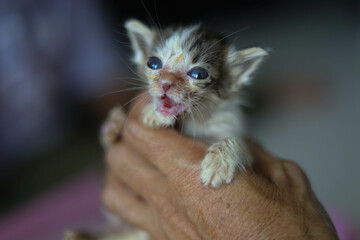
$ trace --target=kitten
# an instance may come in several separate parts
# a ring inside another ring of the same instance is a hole
[[[137,20],[130,20],[125,23],[134,53],[133,61],[136,65],[139,74],[148,81],[148,90],[153,100],[143,110],[141,117],[144,124],[154,128],[171,126],[177,123],[184,134],[206,142],[210,145],[206,155],[201,164],[201,180],[205,186],[219,187],[223,184],[230,183],[238,169],[244,171],[251,166],[252,158],[242,137],[244,127],[240,105],[239,89],[250,81],[250,76],[257,68],[267,53],[263,48],[255,47],[237,51],[234,46],[227,43],[226,37],[214,33],[198,25],[188,27],[168,28],[160,31],[149,28]],[[120,107],[116,107],[110,113],[104,124],[101,139],[104,146],[108,146],[115,142],[120,133],[126,117]]]
[[[184,134],[210,144],[206,155],[201,164],[201,180],[205,186],[219,187],[223,184],[230,183],[238,169],[244,171],[251,166],[252,159],[245,143],[241,137],[244,127],[240,105],[239,89],[250,81],[250,76],[257,68],[267,53],[264,49],[256,47],[238,51],[226,41],[226,37],[216,34],[198,25],[189,27],[169,28],[160,31],[149,28],[137,20],[130,20],[125,23],[134,53],[133,62],[137,65],[138,74],[148,81],[148,88],[152,101],[143,109],[141,117],[144,124],[154,128],[171,126],[177,124]],[[106,149],[117,140],[121,132],[126,116],[121,107],[116,107],[111,110],[107,119],[102,127],[101,136],[101,142]],[[81,232],[71,231],[67,232],[65,239],[69,240],[100,239],[150,239],[149,235],[140,229],[115,235],[105,234],[96,236]]]

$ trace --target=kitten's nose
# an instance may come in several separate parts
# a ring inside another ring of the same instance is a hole
[[[175,84],[170,81],[166,80],[161,80],[160,82],[160,86],[161,86],[165,93],[171,88],[175,86]]]

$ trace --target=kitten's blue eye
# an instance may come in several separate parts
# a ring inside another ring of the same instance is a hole
[[[149,68],[157,70],[162,68],[162,63],[160,59],[156,57],[150,57],[147,63],[147,65]]]
[[[209,76],[207,71],[201,68],[195,68],[191,70],[188,73],[189,76],[195,79],[205,79]]]

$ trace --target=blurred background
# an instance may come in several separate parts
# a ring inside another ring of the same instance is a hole
[[[245,109],[251,134],[275,155],[296,161],[308,175],[316,194],[326,206],[332,217],[342,239],[359,239],[360,213],[360,106],[360,2],[355,0],[335,1],[271,1],[257,0],[229,1],[184,1],[147,0],[142,1],[96,0],[1,0],[0,6],[0,240],[33,239],[60,239],[64,228],[97,228],[104,223],[99,196],[102,184],[103,154],[98,142],[99,127],[110,107],[128,101],[134,93],[103,94],[131,86],[127,83],[133,75],[129,58],[131,54],[129,43],[122,25],[127,18],[137,18],[150,25],[159,24],[163,27],[170,25],[190,24],[199,22],[225,35],[244,28],[230,39],[239,47],[261,46],[270,50],[270,54],[247,91],[247,98],[251,104]]]

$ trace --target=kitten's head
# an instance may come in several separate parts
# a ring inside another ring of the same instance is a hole
[[[267,53],[261,48],[256,47],[238,51],[227,43],[226,38],[222,36],[205,29],[199,25],[189,27],[169,28],[162,30],[153,29],[149,28],[137,20],[128,20],[125,25],[129,35],[134,52],[134,56],[133,60],[137,65],[139,72],[149,81],[149,91],[153,99],[157,106],[157,112],[161,114],[165,117],[175,117],[191,111],[194,105],[198,105],[205,104],[205,106],[213,104],[239,90],[241,86],[249,81],[251,73],[256,69],[263,58]]]

